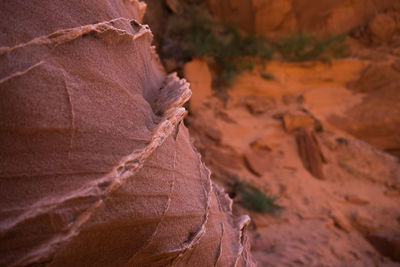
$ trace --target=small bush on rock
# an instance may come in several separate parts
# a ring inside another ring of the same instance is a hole
[[[269,196],[265,194],[258,189],[246,183],[240,183],[238,188],[241,198],[241,202],[243,206],[251,210],[261,213],[274,213],[283,208],[276,204],[277,197]]]
[[[216,88],[225,88],[231,86],[233,81],[236,76],[246,70],[252,70],[256,61],[271,59],[272,51],[267,43],[261,38],[254,35],[244,35],[235,27],[225,26],[213,19],[207,8],[201,5],[192,5],[185,6],[185,11],[180,15],[174,15],[170,20],[168,31],[175,38],[179,39],[194,56],[207,57],[211,58],[214,62],[214,68],[216,72],[214,79],[214,84]]]
[[[275,43],[275,47],[282,57],[284,61],[294,62],[298,62],[316,60],[328,61],[333,58],[342,57],[346,50],[346,46],[344,42],[345,37],[344,35],[332,36],[324,38],[318,38],[314,36],[305,34],[293,34],[295,35],[284,36],[278,39]]]

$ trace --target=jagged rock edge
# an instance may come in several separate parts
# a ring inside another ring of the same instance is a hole
[[[112,192],[121,186],[124,180],[134,175],[143,166],[146,159],[168,138],[183,119],[186,113],[185,108],[180,107],[189,100],[191,93],[188,83],[183,79],[179,79],[175,73],[169,75],[165,77],[164,87],[159,91],[163,92],[163,89],[170,89],[171,85],[179,82],[181,93],[177,100],[172,103],[164,113],[165,114],[156,128],[149,145],[144,149],[140,151],[136,151],[125,157],[119,165],[110,173],[96,180],[95,184],[89,184],[84,187],[76,194],[72,196],[64,198],[63,201],[50,206],[48,209],[39,211],[41,213],[30,214],[29,218],[35,217],[54,209],[64,202],[77,197],[87,196],[93,194],[93,188],[97,191],[95,195],[101,198],[90,208],[84,212],[78,217],[68,233],[61,238],[54,239],[47,243],[41,245],[42,249],[40,247],[31,253],[24,259],[17,263],[17,265],[25,265],[39,260],[54,252],[60,245],[78,234],[81,226],[90,219],[91,214],[103,203],[108,194]],[[181,251],[176,258],[179,258],[189,249],[199,242],[205,231],[205,226],[207,222],[211,198],[210,196],[211,186],[210,172],[207,168],[208,172],[207,183],[208,187],[205,191],[207,200],[205,207],[205,215],[198,232],[189,241],[184,243],[181,247],[171,252],[176,252]],[[99,185],[110,181],[114,181],[102,193]],[[20,216],[21,220],[13,224],[9,230],[20,222],[27,219],[27,216]],[[43,248],[49,248],[48,254],[44,256]],[[36,42],[27,42],[28,45],[35,44],[39,44]],[[135,38],[142,36],[145,32],[139,31],[140,35]],[[68,40],[57,45],[76,39],[77,37]],[[81,34],[91,31],[90,28]],[[100,23],[97,25],[105,25],[105,23]],[[37,207],[41,207],[38,203],[36,203]],[[30,210],[35,209],[31,205]],[[146,32],[152,33],[148,29]],[[152,55],[157,55],[153,52]]]
[[[84,223],[88,222],[95,210],[101,206],[108,195],[121,186],[125,180],[131,177],[142,168],[147,158],[150,157],[155,150],[164,143],[164,142],[173,132],[178,123],[182,121],[186,112],[185,108],[179,107],[172,107],[167,110],[165,115],[162,120],[156,128],[149,145],[141,151],[135,151],[122,159],[121,163],[116,166],[112,171],[95,182],[87,185],[80,191],[81,195],[74,194],[70,199],[86,196],[94,189],[99,193],[95,194],[100,198],[97,202],[81,214],[77,218],[67,234],[62,237],[58,237],[40,246],[44,248],[48,248],[47,255],[40,248],[32,252],[37,255],[28,254],[26,258],[17,263],[17,265],[25,265],[39,260],[53,253],[58,247],[78,234],[79,234],[80,228]],[[188,95],[190,98],[190,93],[186,93],[184,98],[181,98],[173,104],[178,105],[179,101],[183,105],[188,99]],[[112,182],[103,192],[100,188],[100,185],[106,182]],[[190,91],[188,83],[184,83],[184,92]],[[51,210],[56,208],[63,202],[53,205]],[[205,233],[202,225],[202,229],[199,231],[201,236]],[[207,203],[207,212],[208,214],[209,201]],[[204,219],[203,225],[205,225],[207,218]],[[34,215],[39,216],[43,211],[39,214]],[[194,237],[198,237],[197,233]],[[69,200],[64,198],[64,201]],[[43,212],[48,212],[48,209]]]
[[[212,186],[213,184],[211,180],[211,170],[207,167],[205,165],[201,160],[201,155],[195,150],[194,150],[197,156],[199,163],[199,168],[202,167],[207,171],[207,189],[204,189],[207,195],[207,199],[205,211],[205,216],[204,216],[202,224],[199,231],[194,235],[190,242],[185,242],[182,247],[175,251],[180,251],[180,252],[176,257],[171,260],[170,266],[172,266],[180,261],[186,253],[195,248],[198,243],[200,242],[201,238],[205,235],[206,231],[206,227],[205,226],[208,220],[210,205],[211,207],[211,198]]]
[[[80,35],[75,35],[70,38],[64,40],[64,42],[58,43],[56,45],[63,44],[72,41],[96,28],[99,26],[103,26],[111,22],[119,20],[124,20],[130,22],[131,20],[120,18],[106,22],[102,22],[94,25],[88,25],[76,28],[60,30],[45,36],[38,37],[26,43],[15,46],[11,48],[7,47],[1,47],[0,50],[9,52],[16,49],[31,45],[52,45],[57,40],[48,37],[56,34],[58,39],[63,39],[61,34],[65,34],[70,35],[71,32],[76,31],[80,32]],[[182,119],[184,115],[185,109],[179,111],[179,105],[182,106],[190,98],[191,92],[189,88],[189,84],[185,84],[184,79],[181,83],[183,92],[181,97],[176,101],[180,101],[180,103],[172,103],[176,105],[168,107],[169,112],[173,111],[172,107],[176,107],[176,112],[181,113]],[[122,30],[110,26],[110,29],[117,31],[123,31],[123,33],[131,36],[134,41],[139,37],[149,33],[152,37],[151,31],[147,27],[143,27],[140,29],[146,29],[143,31],[141,30],[134,35]],[[37,202],[28,208],[28,214],[24,214],[23,219],[31,218],[36,216],[36,214],[29,216],[29,211],[43,207],[42,203],[54,202],[48,198],[43,200]],[[24,73],[44,63],[46,61],[42,60],[31,66],[24,71],[16,73]],[[86,197],[88,194],[86,186],[82,186],[79,193]],[[8,223],[6,228],[11,228],[18,224],[21,221],[17,219],[14,222]],[[110,174],[108,174],[97,180],[101,183],[106,182],[106,178]],[[54,204],[60,204],[71,199],[71,198],[67,196],[57,203]],[[9,78],[17,77],[14,73],[1,80],[0,82]],[[100,34],[105,31],[104,26],[101,31],[95,31]],[[45,210],[41,210],[41,213],[52,210],[52,208]],[[178,79],[175,73],[171,79]],[[0,231],[5,231],[5,230],[2,224]],[[86,31],[79,31],[82,27]],[[167,80],[171,75],[168,75],[165,80]],[[151,53],[152,56],[157,54]],[[167,116],[162,117],[167,119]],[[160,127],[161,123],[157,126]],[[75,194],[72,198],[76,196]],[[1,51],[0,55],[2,55]]]
[[[234,225],[239,232],[239,237],[238,244],[239,242],[239,247],[235,262],[233,266],[238,266],[240,257],[245,250],[245,245],[244,232],[250,223],[250,217],[247,215],[243,215],[235,218],[235,217],[232,213],[232,208],[233,202],[232,200],[222,187],[221,187],[213,183],[213,189],[217,198],[217,201],[221,211],[226,212],[228,216],[235,220]]]
[[[90,219],[91,214],[103,203],[108,194],[120,187],[124,180],[135,174],[143,165],[146,159],[172,134],[174,130],[184,118],[186,110],[181,106],[190,99],[191,93],[188,83],[183,79],[179,79],[175,73],[165,77],[164,85],[160,90],[167,89],[171,89],[171,84],[179,83],[180,94],[177,100],[171,103],[166,109],[160,123],[156,126],[149,145],[140,151],[134,151],[129,155],[123,158],[120,163],[112,171],[93,182],[87,184],[72,195],[67,196],[56,203],[48,199],[43,199],[29,207],[27,212],[23,214],[13,221],[2,227],[3,234],[25,220],[36,217],[55,209],[66,201],[80,197],[94,195],[100,198],[97,202],[79,216],[66,234],[61,237],[56,237],[34,249],[18,262],[14,265],[25,265],[47,257],[55,251],[60,245],[79,233],[79,228]],[[135,40],[147,34],[153,35],[148,27],[141,25],[140,30],[134,34],[129,33],[124,30],[118,29],[108,24],[120,20],[131,22],[132,20],[122,18],[118,18],[110,21],[68,29],[59,30],[48,35],[35,38],[29,42],[11,47],[0,47],[0,55],[28,46],[37,45],[57,46],[74,40],[90,32],[94,32],[100,35],[106,31],[111,30],[121,35],[126,35]],[[22,71],[10,75],[0,81],[3,82],[11,78],[17,77],[42,64],[43,60]],[[207,215],[199,232],[200,236],[197,233],[194,238],[200,238],[204,233],[204,226],[207,219]],[[157,55],[152,47],[149,47],[151,56],[159,63]],[[105,189],[101,190],[100,185],[112,181],[110,185]],[[43,209],[42,203],[52,203]],[[208,213],[209,201],[206,204],[206,213]],[[209,189],[207,194],[208,196],[211,189],[211,184]],[[39,212],[34,212],[31,210],[39,210]]]
[[[59,30],[44,36],[37,37],[25,43],[23,43],[10,47],[0,47],[0,56],[3,56],[16,50],[30,46],[47,46],[51,48],[73,41],[87,34],[93,33],[101,37],[101,34],[111,31],[122,37],[126,37],[135,40],[142,37],[147,36],[153,37],[151,31],[147,25],[141,25],[135,20],[119,17],[121,18],[116,18],[109,21],[72,28]],[[18,77],[43,64],[46,61],[42,59],[38,62],[30,66],[23,70],[15,72],[1,79],[0,80],[0,84],[1,84],[13,78]],[[139,31],[133,34],[125,30],[117,28],[110,24],[119,21],[124,21],[130,23],[132,22],[140,26]],[[152,47],[150,47],[153,58],[156,62],[160,62],[158,57]],[[114,41],[118,43],[118,40]]]
[[[46,45],[51,47],[55,47],[59,45],[67,43],[76,39],[88,33],[93,32],[99,34],[106,32],[107,30],[111,30],[122,35],[128,35],[134,40],[140,37],[145,34],[150,34],[152,37],[152,33],[147,25],[143,25],[133,19],[123,18],[125,17],[120,17],[111,20],[72,28],[58,30],[50,34],[37,37],[27,42],[15,45],[16,46],[8,47],[4,46],[0,48],[0,56],[13,51],[27,46],[42,45]],[[119,21],[124,21],[129,23],[133,21],[140,26],[140,30],[134,34],[130,33],[125,30],[117,28],[110,24]]]
[[[147,5],[145,2],[141,2],[137,0],[129,0],[127,1],[131,3],[131,4],[136,6],[139,11],[139,19],[140,23],[142,21],[145,14],[146,13]]]
[[[239,246],[237,255],[236,256],[234,264],[231,266],[235,267],[239,265],[239,260],[245,251],[245,244],[247,240],[244,234],[249,224],[251,219],[248,215],[237,216],[233,215],[232,210],[233,201],[232,200],[222,187],[221,187],[211,182],[211,171],[201,160],[201,155],[196,148],[192,142],[192,147],[198,157],[198,159],[201,164],[207,171],[207,179],[209,183],[212,188],[211,189],[214,193],[219,207],[221,212],[225,212],[233,221],[232,226],[238,231],[239,235],[238,242]],[[171,263],[169,266],[172,266],[180,261],[186,253],[195,248],[198,243],[197,241],[193,246],[188,248],[177,256]],[[255,266],[251,259],[245,256],[245,260],[248,262],[249,266]],[[215,265],[216,267],[222,252],[220,251]],[[208,207],[210,207],[211,196],[208,199]],[[207,212],[207,218],[208,216],[208,210]]]
[[[157,126],[153,134],[150,144],[140,151],[135,151],[122,159],[120,164],[109,173],[93,182],[81,187],[77,194],[71,195],[63,198],[62,200],[36,212],[30,211],[42,206],[43,199],[29,207],[28,214],[23,214],[3,231],[8,231],[24,220],[35,217],[53,210],[66,201],[79,197],[94,195],[102,198],[84,212],[77,218],[67,234],[60,237],[56,237],[49,241],[34,249],[14,265],[24,265],[32,263],[48,258],[63,244],[78,234],[81,226],[90,219],[92,213],[102,204],[109,194],[121,186],[124,181],[133,175],[142,168],[147,158],[168,138],[183,119],[186,113],[186,109],[182,107],[184,103],[188,101],[191,95],[188,83],[183,79],[179,79],[175,73],[165,77],[166,82],[161,91],[173,83],[179,82],[181,91],[180,97],[167,108],[161,121]],[[152,35],[151,31],[146,27],[141,26],[140,30],[136,33],[132,34],[124,30],[113,27],[109,24],[120,20],[130,22],[131,20],[124,18],[117,18],[110,21],[68,29],[59,30],[46,36],[37,37],[28,42],[11,47],[0,47],[0,56],[18,49],[28,46],[38,45],[57,46],[74,40],[88,33],[93,32],[100,35],[108,30],[114,31],[120,35],[126,35],[130,37],[134,40],[147,34]],[[172,261],[171,264],[178,262],[187,251],[193,249],[199,242],[206,232],[205,226],[207,222],[211,199],[210,195],[213,184],[211,181],[211,172],[201,161],[201,155],[196,151],[201,167],[205,167],[208,173],[207,178],[207,189],[203,188],[207,195],[207,199],[205,215],[199,231],[195,234],[189,242],[185,242],[180,248],[172,251],[181,251]],[[45,62],[42,60],[22,71],[16,72],[0,80],[0,84],[8,80],[22,75]],[[235,226],[240,233],[241,238],[245,227],[248,223],[248,216],[246,222]],[[101,190],[99,185],[110,181],[114,181],[105,190]],[[159,58],[154,51],[154,47],[150,47],[152,58],[159,62]],[[243,251],[243,245],[240,241],[240,246],[235,265]],[[233,216],[231,212],[232,208],[232,201],[225,195],[226,200],[230,200],[229,211],[229,216]]]

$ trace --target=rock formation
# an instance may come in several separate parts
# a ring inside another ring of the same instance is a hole
[[[322,153],[318,140],[316,136],[313,132],[308,130],[304,128],[300,128],[296,134],[296,141],[298,148],[299,155],[305,168],[314,176],[320,179],[324,179],[323,164],[325,160]]]
[[[330,122],[337,127],[351,133],[353,135],[391,153],[400,155],[400,110],[399,106],[400,100],[400,95],[399,91],[400,85],[400,71],[396,69],[396,63],[391,60],[380,62],[372,62],[366,66],[360,74],[352,81],[348,83],[348,87],[354,92],[364,94],[363,101],[357,105],[348,109],[344,115],[334,115],[329,118]]]
[[[214,181],[225,187],[234,200],[234,212],[250,214],[253,223],[249,229],[253,257],[260,266],[375,266],[390,267],[399,265],[400,187],[400,166],[398,158],[381,150],[377,141],[374,146],[360,140],[363,136],[380,137],[371,140],[385,140],[395,148],[395,136],[399,136],[398,126],[398,91],[394,90],[396,81],[390,65],[380,71],[364,70],[373,62],[356,58],[333,60],[330,65],[315,62],[311,64],[270,61],[265,69],[260,66],[237,77],[233,86],[228,92],[229,98],[225,105],[211,93],[211,79],[207,79],[204,61],[194,60],[185,66],[185,76],[192,83],[193,97],[190,101],[189,129],[196,139],[195,144],[202,153],[203,159],[212,170]],[[245,208],[239,183],[249,183],[268,196],[277,198],[276,203],[283,208],[276,214],[264,214]],[[275,105],[262,113],[255,113],[248,108],[249,102],[243,101],[249,97],[270,102],[273,98]],[[349,131],[334,117],[351,121],[346,125],[359,126],[359,131]],[[275,78],[267,80],[261,76],[267,71]]]
[[[146,5],[135,0],[67,1],[2,1],[0,12],[0,154],[0,266],[46,265],[51,266],[212,266],[253,266],[247,247],[248,243],[244,230],[249,221],[247,216],[236,218],[231,215],[231,201],[220,188],[211,182],[210,173],[191,144],[188,132],[182,122],[185,110],[182,106],[192,95],[187,83],[173,75],[165,75],[151,46],[152,35],[148,27],[140,24]]]
[[[300,31],[309,33],[324,34],[338,34],[346,32],[356,27],[363,26],[378,12],[398,4],[398,1],[392,0],[377,1],[375,0],[358,0],[354,1],[338,0],[319,1],[311,0],[254,0],[250,1],[232,0],[206,0],[210,8],[216,16],[225,22],[232,23],[240,27],[244,30],[253,31],[260,34],[281,33],[292,33]],[[376,24],[385,22],[388,20],[380,19]]]

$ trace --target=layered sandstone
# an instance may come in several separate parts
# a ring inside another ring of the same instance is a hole
[[[103,0],[99,1],[3,1],[0,16],[2,30],[0,34],[0,201],[0,265],[9,266],[44,265],[53,266],[189,266],[249,266],[254,265],[247,251],[247,240],[244,230],[249,221],[248,216],[232,217],[231,202],[222,190],[211,182],[210,173],[191,144],[188,132],[182,122],[185,112],[183,105],[191,95],[188,83],[174,75],[165,74],[151,45],[152,35],[148,27],[140,24],[146,5],[135,0]]]

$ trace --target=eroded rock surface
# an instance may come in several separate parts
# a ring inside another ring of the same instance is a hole
[[[363,94],[363,100],[357,105],[348,109],[344,115],[332,115],[329,119],[330,123],[338,127],[371,144],[395,154],[400,155],[400,95],[399,91],[400,85],[400,72],[395,69],[390,61],[386,62],[371,63],[352,81],[347,86],[354,92]]]
[[[385,10],[399,3],[394,0],[377,1],[375,0],[358,0],[354,1],[338,0],[319,1],[309,0],[254,0],[250,1],[232,0],[206,0],[212,12],[224,22],[233,23],[244,30],[256,32],[260,34],[285,33],[292,33],[297,31],[321,34],[337,34],[344,33],[357,27],[364,25],[373,18],[377,12]],[[386,18],[378,18],[374,24],[378,26],[388,21]],[[386,38],[389,34],[385,32],[381,34]]]
[[[214,97],[202,97],[208,94],[211,82],[204,79],[199,82],[204,65],[197,60],[190,63],[191,72],[186,72],[188,81],[197,81],[192,85],[194,99],[190,107],[189,128],[196,140],[195,144],[202,153],[204,159],[213,171],[214,181],[225,186],[234,200],[234,212],[250,214],[252,221],[250,231],[253,256],[260,266],[398,266],[398,240],[400,217],[400,166],[397,158],[361,140],[362,136],[346,130],[332,120],[333,116],[351,120],[354,126],[369,122],[372,130],[382,123],[386,118],[395,122],[393,113],[384,114],[379,112],[385,110],[395,111],[398,104],[398,96],[393,89],[378,99],[378,92],[384,92],[384,88],[394,88],[389,79],[382,80],[376,77],[394,77],[386,68],[378,72],[375,68],[376,76],[365,76],[365,69],[375,62],[354,58],[333,60],[330,65],[318,63],[307,64],[270,61],[265,69],[261,67],[244,73],[237,78],[232,88],[228,91],[229,97],[226,105]],[[264,214],[245,209],[238,183],[249,183],[268,196],[277,198],[277,204],[283,208],[277,214]],[[258,97],[260,101],[274,99],[276,105],[260,114],[253,114],[243,99],[249,96]],[[381,104],[369,106],[376,116],[359,120],[348,112],[372,100],[372,91]],[[218,140],[210,138],[204,125],[210,125],[219,133]],[[226,157],[222,165],[218,155],[229,151],[235,156]],[[262,75],[266,70],[274,76],[275,80],[264,80]],[[395,127],[383,140],[395,135]],[[363,132],[374,134],[380,129]]]
[[[173,75],[165,74],[151,45],[152,35],[148,27],[140,24],[146,5],[138,1],[105,0],[100,1],[3,1],[0,16],[2,30],[0,36],[0,231],[0,265],[9,266],[41,265],[56,266],[190,266],[253,266],[244,229],[249,221],[247,216],[233,217],[231,213],[231,201],[224,192],[210,181],[210,173],[191,144],[188,132],[182,122],[186,110],[182,106],[192,95],[187,83]]]

